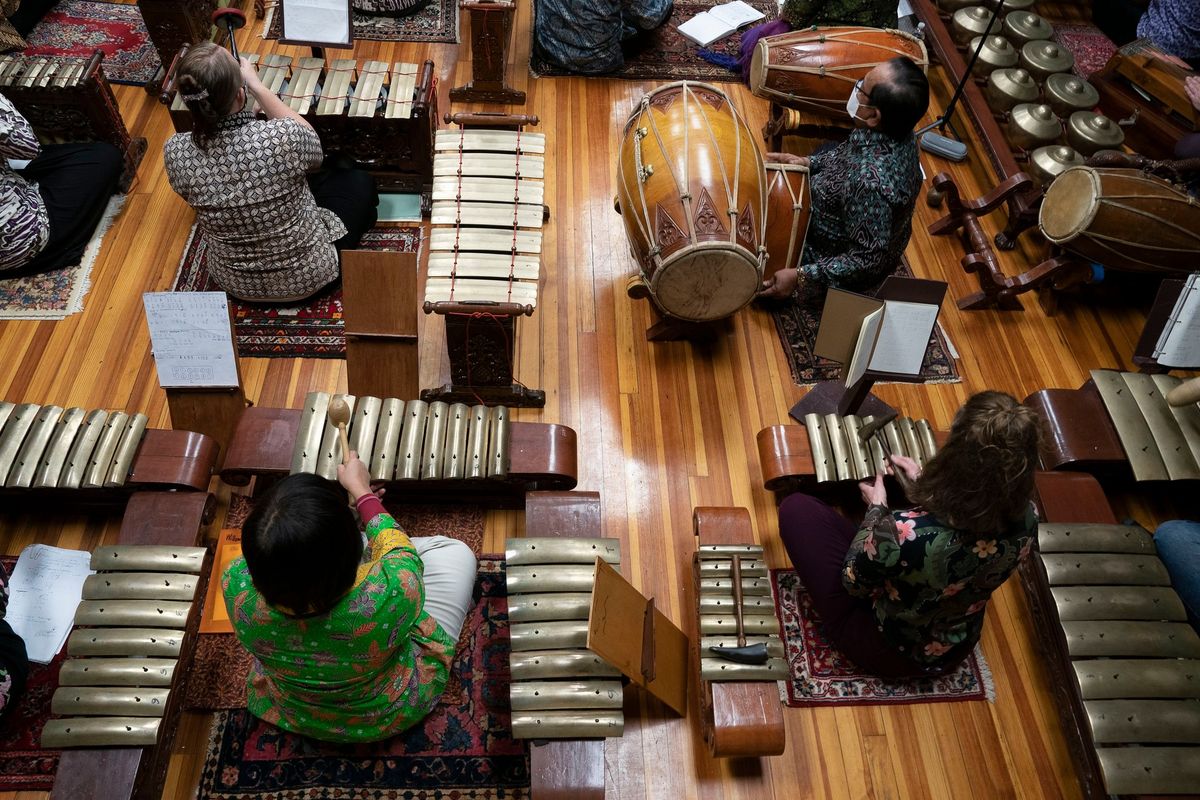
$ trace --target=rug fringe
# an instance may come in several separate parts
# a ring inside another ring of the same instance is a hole
[[[984,656],[981,645],[977,643],[974,650],[981,677],[984,687],[985,695],[988,702],[994,704],[996,700],[996,692],[992,672],[989,665]]]

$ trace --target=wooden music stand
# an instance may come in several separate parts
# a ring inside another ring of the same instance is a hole
[[[417,254],[386,251],[352,251],[342,252],[343,297],[348,391],[353,395],[386,398],[416,398],[419,390],[419,360],[417,322]]]
[[[464,0],[459,8],[470,12],[472,63],[472,80],[464,86],[452,88],[449,94],[451,102],[475,102],[508,105],[518,105],[526,103],[526,94],[507,85],[504,81],[508,47],[511,39],[515,2],[490,2],[474,0]]]

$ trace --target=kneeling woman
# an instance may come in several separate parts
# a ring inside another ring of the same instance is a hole
[[[890,511],[882,476],[859,485],[869,509],[859,528],[828,506],[803,494],[790,495],[779,508],[781,538],[831,641],[861,669],[885,677],[898,678],[940,674],[953,668],[969,655],[980,638],[987,600],[1027,555],[1036,539],[1036,520],[1031,503],[1042,423],[1035,413],[1006,394],[988,391],[973,395],[957,413],[947,442],[922,472],[913,460],[898,455],[892,461],[911,479],[910,499],[918,504],[914,509]]]
[[[253,66],[243,59],[240,66],[227,51],[208,41],[192,47],[177,64],[177,87],[193,119],[192,132],[175,134],[164,147],[165,165],[171,187],[196,210],[199,229],[208,243],[207,264],[214,281],[229,294],[244,300],[270,302],[296,301],[310,296],[339,278],[339,250],[354,247],[375,221],[378,198],[372,178],[361,170],[330,165],[322,169],[323,155],[319,138],[307,121],[264,88]],[[258,121],[246,107],[252,97],[268,118]]]
[[[297,474],[282,480],[258,503],[242,528],[243,557],[234,561],[223,575],[223,596],[238,639],[254,657],[249,677],[248,708],[253,714],[286,730],[327,741],[368,742],[387,738],[417,723],[435,707],[446,685],[460,630],[472,601],[476,561],[470,549],[461,542],[441,536],[409,539],[370,490],[368,469],[354,453],[350,463],[338,468],[339,480],[353,498],[366,525],[365,543],[340,487],[315,475]]]

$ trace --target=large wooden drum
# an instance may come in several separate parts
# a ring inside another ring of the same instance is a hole
[[[646,95],[625,126],[617,172],[617,200],[634,257],[641,268],[640,281],[664,315],[683,321],[702,322],[725,318],[750,302],[761,285],[765,260],[766,184],[763,158],[753,133],[722,91],[705,83],[681,82],[664,86]]]
[[[761,39],[754,50],[748,83],[754,94],[787,106],[840,118],[846,115],[845,106],[853,85],[879,64],[900,56],[907,56],[925,70],[929,63],[926,47],[919,38],[897,30],[857,27],[814,27]]]
[[[796,164],[766,163],[768,190],[766,245],[768,258],[763,278],[769,278],[781,269],[798,267],[801,258],[812,208],[808,167]]]
[[[1200,203],[1185,192],[1166,181],[1134,169],[1106,169],[1079,166],[1066,169],[1049,185],[1039,212],[1039,227],[1048,240],[1072,253],[1115,269],[1133,271],[1168,272],[1191,272],[1200,267]]]

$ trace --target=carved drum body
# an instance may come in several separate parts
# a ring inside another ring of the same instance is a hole
[[[756,46],[750,70],[749,86],[755,95],[798,109],[844,118],[846,101],[854,84],[879,64],[906,55],[926,71],[929,63],[927,52],[921,40],[902,31],[860,27],[815,27],[761,39]]]
[[[766,246],[768,257],[764,277],[768,278],[780,269],[797,267],[800,262],[812,209],[808,167],[799,165],[775,163],[767,163],[766,168],[768,191]]]
[[[760,286],[764,269],[767,195],[764,161],[753,133],[722,91],[707,84],[684,82],[666,85],[645,96],[625,127],[617,171],[618,207],[622,214],[631,250],[641,269],[640,279],[661,311],[669,317],[690,322],[714,321],[728,316],[749,303]]]
[[[1039,226],[1048,240],[1075,254],[1115,269],[1154,272],[1192,272],[1200,262],[1200,202],[1166,181],[1134,169],[1106,169],[1078,166],[1063,171],[1047,189],[1039,215]]]

